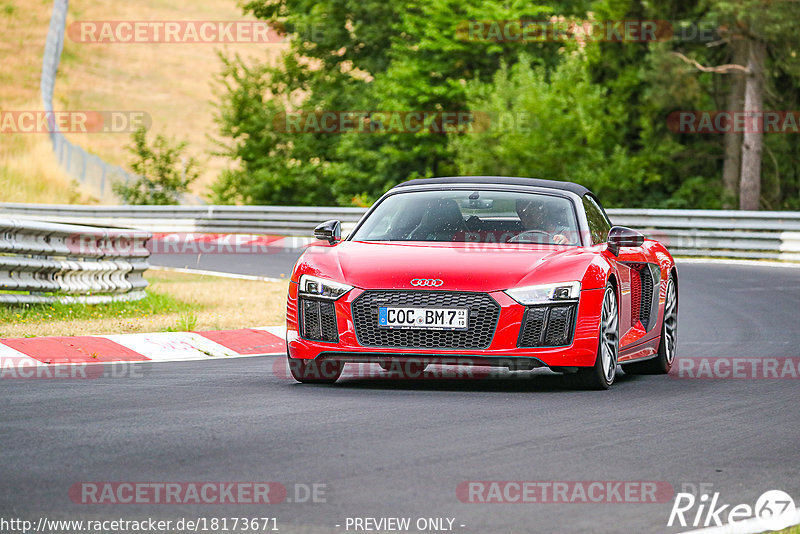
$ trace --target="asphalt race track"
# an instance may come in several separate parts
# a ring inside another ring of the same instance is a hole
[[[297,251],[279,249],[273,253],[265,254],[152,254],[149,260],[152,265],[177,268],[184,268],[223,272],[236,274],[279,278],[283,277],[288,278],[291,274],[294,263],[301,254]]]
[[[280,532],[343,532],[348,517],[454,518],[454,532],[679,532],[687,529],[665,527],[673,501],[654,504],[628,503],[486,504],[462,503],[455,490],[463,481],[665,481],[679,492],[683,484],[711,484],[724,503],[752,505],[765,490],[778,489],[800,496],[800,389],[798,380],[688,379],[660,376],[621,376],[609,392],[574,391],[546,370],[473,380],[395,380],[351,378],[332,386],[299,385],[278,372],[275,358],[248,358],[224,361],[142,364],[139,377],[86,380],[0,380],[0,447],[0,517],[81,519],[88,518],[276,517]],[[726,357],[800,357],[800,269],[732,265],[679,263],[680,297],[679,358]],[[82,481],[278,481],[286,486],[293,501],[296,484],[325,484],[324,502],[263,505],[79,505],[69,500],[69,487]],[[212,270],[232,270],[222,263],[200,267]],[[278,274],[263,267],[253,274]],[[236,269],[249,270],[247,262],[237,262]]]

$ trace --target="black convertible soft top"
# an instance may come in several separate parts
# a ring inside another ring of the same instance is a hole
[[[396,186],[396,188],[411,186],[433,184],[452,184],[461,183],[476,184],[528,186],[562,190],[571,192],[581,196],[592,192],[581,185],[570,182],[520,177],[486,176],[457,176],[455,177],[443,177],[435,178],[415,179],[404,182]]]

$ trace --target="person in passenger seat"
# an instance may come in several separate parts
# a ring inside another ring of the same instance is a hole
[[[410,240],[429,241],[452,241],[459,232],[465,232],[467,229],[462,213],[457,202],[453,199],[436,199],[430,202],[419,226],[410,235]]]

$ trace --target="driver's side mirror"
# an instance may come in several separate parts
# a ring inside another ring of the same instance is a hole
[[[637,247],[642,245],[645,239],[644,235],[637,231],[623,226],[615,226],[610,229],[608,236],[608,248],[615,256],[618,255],[621,247]]]
[[[328,241],[331,245],[341,240],[341,224],[339,220],[330,220],[322,223],[317,226],[314,231],[314,235],[316,239]]]

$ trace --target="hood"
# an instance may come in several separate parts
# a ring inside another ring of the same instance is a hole
[[[324,245],[311,245],[298,261],[294,278],[295,282],[300,274],[310,274],[341,281],[362,289],[412,289],[411,279],[439,279],[444,283],[436,289],[488,292],[541,283],[583,280],[587,270],[598,254],[589,252],[583,247],[526,244],[510,246],[462,243],[418,242],[393,242],[389,243],[345,241],[332,246]]]

